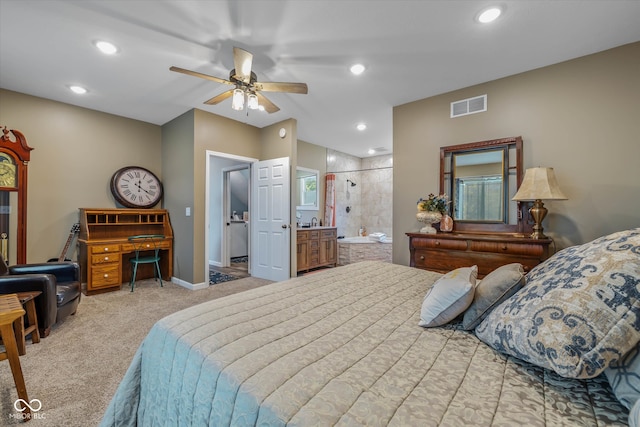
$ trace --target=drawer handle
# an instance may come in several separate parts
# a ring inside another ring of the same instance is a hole
[[[425,260],[425,258],[423,254],[421,257],[420,255],[420,260]]]
[[[110,248],[106,247],[105,246],[104,251],[108,251],[109,249]]]
[[[437,240],[435,243],[436,246],[439,246],[440,244],[439,240],[438,242]]]
[[[147,244],[146,247],[149,248],[150,246],[150,244]]]
[[[103,274],[105,275],[102,277],[107,278],[110,276],[108,274]]]
[[[104,261],[108,261],[109,259],[108,255],[107,257],[106,255],[104,258]]]
[[[504,251],[508,250],[507,249],[507,246],[505,245],[503,245],[501,249]]]

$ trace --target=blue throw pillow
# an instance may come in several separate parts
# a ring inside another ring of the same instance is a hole
[[[546,368],[552,369],[561,376],[573,378],[592,378],[603,372],[612,360],[619,360],[640,341],[640,227],[603,237],[582,245],[564,249],[533,269],[526,278],[527,285],[492,311],[476,329],[476,336],[497,350]]]

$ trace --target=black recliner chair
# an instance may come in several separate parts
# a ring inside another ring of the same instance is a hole
[[[38,319],[38,327],[41,337],[45,337],[49,335],[52,325],[63,320],[68,316],[75,314],[81,298],[81,284],[80,265],[74,262],[53,262],[34,264],[26,264],[7,266],[2,256],[0,254],[0,294],[5,294],[30,291],[39,291],[43,293],[35,299],[36,312]]]

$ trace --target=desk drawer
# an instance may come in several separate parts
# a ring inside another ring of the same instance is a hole
[[[120,263],[110,264],[99,265],[92,268],[91,277],[92,275],[92,283],[91,281],[92,288],[96,288],[108,286],[119,285],[120,283]]]
[[[160,241],[156,242],[155,246],[159,249],[171,249],[171,241],[167,240],[163,240],[165,241]],[[121,251],[124,253],[134,252],[134,245],[130,243],[125,243],[121,245]],[[154,248],[153,243],[146,243],[145,246],[147,249],[142,250],[153,250]]]
[[[91,257],[91,263],[92,265],[96,265],[108,263],[119,263],[120,259],[120,254],[118,253],[101,253],[103,254],[93,255]]]
[[[97,245],[91,246],[91,254],[108,253],[114,252],[116,253],[120,251],[120,245],[116,244],[107,244],[103,245]]]

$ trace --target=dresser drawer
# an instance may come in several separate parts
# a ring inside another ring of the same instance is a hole
[[[118,264],[108,264],[100,265],[93,267],[91,273],[92,279],[91,284],[92,288],[96,288],[116,285],[120,285],[120,278],[119,274],[120,270],[120,266],[118,262]]]
[[[305,241],[307,241],[309,237],[309,233],[305,231],[297,231],[297,235],[296,237],[298,242]]]
[[[103,245],[97,245],[91,246],[91,254],[108,253],[114,252],[116,253],[120,251],[120,245],[116,244],[107,244]]]
[[[546,248],[543,246],[523,243],[501,242],[475,241],[470,241],[470,250],[477,252],[483,252],[498,253],[518,255],[525,255],[538,257],[544,255]]]
[[[473,258],[469,257],[467,253],[463,252],[452,252],[433,250],[416,250],[414,258],[414,267],[442,273],[446,273],[457,268],[464,267],[469,267],[477,264]]]
[[[432,239],[416,239],[412,240],[412,244],[414,248],[419,249],[419,248],[434,249],[459,250],[462,251],[467,250],[468,245],[466,240],[456,240],[440,239],[434,238]]]

